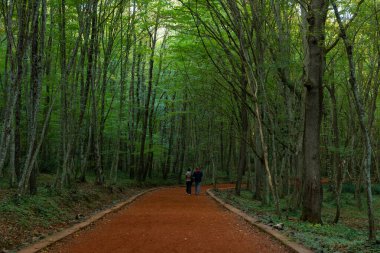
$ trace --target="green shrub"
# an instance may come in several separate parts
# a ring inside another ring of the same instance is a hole
[[[299,210],[294,210],[290,213],[287,213],[291,220],[287,220],[287,216],[284,211],[281,219],[275,213],[274,205],[264,206],[258,201],[252,200],[252,193],[246,190],[242,191],[240,196],[236,196],[233,191],[221,190],[217,190],[216,194],[230,204],[257,218],[263,223],[284,223],[284,232],[287,236],[300,243],[301,243],[317,252],[360,252],[367,253],[380,252],[380,245],[371,245],[367,243],[367,232],[365,223],[366,219],[366,211],[357,209],[355,205],[356,204],[352,193],[342,193],[342,211],[346,217],[341,216],[339,223],[333,225],[328,223],[334,218],[335,212],[335,203],[325,201],[335,195],[331,192],[326,192],[324,199],[323,215],[324,225],[315,225],[305,222],[301,222],[297,219],[300,215]],[[282,210],[286,210],[286,200],[280,200]],[[353,185],[345,184],[349,192]],[[373,187],[376,192],[378,189],[378,184]],[[376,209],[377,205],[374,206],[376,211],[380,209]],[[375,199],[374,203],[377,203]]]
[[[380,195],[380,184],[373,184],[372,187],[372,193],[375,195]]]
[[[355,184],[351,183],[344,183],[342,186],[342,193],[348,193],[355,194],[355,188],[356,188]],[[373,184],[371,190],[372,188],[372,193],[375,195],[380,195],[380,184]],[[365,192],[365,186],[361,186],[360,188],[360,192],[362,193]]]
[[[342,193],[349,193],[354,194],[355,192],[355,185],[351,183],[344,183],[342,186]]]
[[[6,215],[11,213],[13,217],[16,217],[16,222],[22,226],[28,228],[34,224],[38,223],[44,226],[48,226],[52,223],[60,220],[65,217],[65,212],[57,205],[62,199],[58,196],[51,197],[47,190],[41,188],[38,195],[28,196],[21,196],[15,195],[5,200],[0,203],[0,214]]]

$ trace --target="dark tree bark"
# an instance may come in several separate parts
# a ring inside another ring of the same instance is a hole
[[[175,118],[173,115],[175,109],[174,104],[176,95],[174,94],[172,97],[171,101],[169,103],[170,111],[172,114],[171,118],[170,119],[169,142],[168,140],[169,143],[166,161],[163,170],[163,178],[167,180],[168,176],[171,166],[171,162],[173,151],[174,134],[175,128]]]
[[[39,34],[39,16],[40,0],[35,0],[33,7],[32,21],[31,52],[31,75],[30,96],[32,100],[30,103],[30,109],[31,107],[29,118],[29,131],[30,135],[28,141],[30,144],[29,148],[35,149],[35,145],[37,134],[38,115],[40,95],[41,78],[40,73],[42,68],[41,63],[41,55],[39,55],[39,39],[44,47],[44,37],[38,38]],[[33,166],[29,180],[29,192],[33,195],[37,193],[37,170],[36,166]],[[44,25],[42,29],[45,29]],[[43,19],[46,20],[45,16]]]
[[[111,55],[113,48],[115,37],[115,31],[113,28],[116,26],[114,21],[115,17],[113,17],[112,21],[112,26],[111,30],[108,35],[108,42],[104,54],[104,60],[102,68],[103,68],[102,78],[101,93],[101,103],[99,129],[99,145],[101,160],[104,166],[104,158],[105,158],[102,154],[104,150],[104,131],[106,123],[107,118],[106,107],[106,95],[108,87],[108,74],[110,70],[109,67],[111,59]],[[116,180],[117,174],[115,173],[111,178],[111,180]],[[104,37],[104,31],[102,35]]]
[[[185,89],[185,93],[182,111],[180,126],[181,131],[180,132],[180,139],[179,144],[180,148],[179,163],[179,170],[177,171],[178,175],[177,173],[178,184],[182,184],[182,176],[184,169],[185,156],[186,152],[187,142],[186,143],[187,135],[187,117],[186,115],[187,111],[187,107],[188,101],[187,103],[188,96]]]
[[[92,4],[91,13],[92,13],[91,18],[92,27],[91,28],[91,35],[89,47],[88,57],[88,61],[87,82],[89,82],[91,93],[92,106],[91,107],[91,125],[93,137],[93,142],[95,165],[96,179],[96,183],[100,185],[104,183],[103,169],[101,159],[99,141],[98,120],[97,103],[95,91],[96,81],[96,61],[98,37],[98,27],[97,12],[98,2],[97,0],[93,0]]]
[[[61,108],[61,113],[60,117],[61,129],[60,128],[61,134],[61,152],[62,166],[57,172],[57,178],[56,185],[63,187],[68,181],[68,168],[67,161],[68,153],[66,141],[67,139],[67,121],[68,117],[67,92],[67,81],[66,58],[66,14],[65,7],[66,3],[65,0],[61,0],[59,7],[59,40],[60,56],[61,78],[60,82]]]
[[[335,189],[336,207],[336,211],[333,223],[338,223],[340,217],[341,207],[340,200],[342,188],[343,176],[343,164],[341,164],[340,151],[339,149],[340,145],[340,141],[338,121],[338,113],[336,95],[335,83],[332,83],[331,86],[326,86],[329,92],[331,98],[332,108],[332,120],[333,142],[334,147],[333,162],[333,168],[335,172]]]
[[[220,129],[220,165],[221,171],[225,171],[225,166],[224,159],[225,161],[224,154],[225,145],[224,142],[224,126],[223,122],[221,122]]]
[[[231,164],[233,149],[234,149],[234,145],[233,145],[235,141],[233,134],[233,124],[231,121],[229,129],[229,137],[228,152],[227,157],[226,168],[227,180],[230,181],[230,175],[232,163]]]
[[[32,3],[31,16],[31,58],[30,56],[31,64],[31,76],[29,109],[28,122],[28,144],[29,144],[21,179],[18,186],[20,193],[25,193],[29,182],[29,190],[30,194],[37,194],[37,178],[36,158],[39,153],[39,143],[42,143],[44,135],[41,135],[40,140],[37,139],[38,130],[38,116],[40,104],[41,90],[41,82],[43,70],[42,60],[44,48],[46,21],[46,2],[44,1],[36,0]],[[41,31],[39,28],[39,23],[40,7],[42,5]]]
[[[303,195],[301,220],[313,223],[322,223],[321,216],[322,192],[322,187],[320,181],[320,131],[322,111],[323,87],[323,77],[325,61],[324,49],[325,25],[328,3],[323,0],[312,0],[307,3],[307,10],[302,9],[306,11],[307,29],[306,34],[307,50],[305,53],[306,60],[304,85],[306,89],[305,104],[304,134],[303,139],[304,167],[303,180]]]
[[[237,179],[235,189],[236,195],[240,195],[241,190],[242,178],[243,174],[246,169],[247,165],[247,151],[248,129],[248,114],[246,105],[247,101],[247,84],[248,84],[246,79],[244,69],[243,71],[241,85],[241,98],[240,111],[241,129],[240,138],[239,157],[239,161],[237,171]]]
[[[7,11],[8,18],[6,16],[7,24],[5,28],[7,36],[9,54],[9,58],[11,65],[10,77],[11,85],[15,88],[11,88],[13,95],[8,98],[6,110],[5,110],[0,139],[0,176],[2,176],[4,165],[10,142],[11,127],[13,122],[16,105],[21,97],[20,90],[21,92],[21,84],[24,74],[24,65],[23,67],[24,56],[26,52],[26,48],[28,28],[27,9],[27,2],[23,0],[20,4],[18,10],[18,27],[17,42],[16,46],[11,43],[14,40],[12,30],[12,19],[14,4],[12,0]],[[12,54],[11,48],[16,47],[15,55]],[[17,131],[16,134],[16,138],[15,142],[17,142]],[[18,151],[16,145],[16,156]]]
[[[143,122],[140,147],[139,162],[139,167],[138,180],[143,182],[145,172],[147,168],[144,160],[145,156],[145,150],[146,134],[148,129],[149,109],[152,92],[153,86],[153,78],[154,58],[157,40],[157,35],[160,16],[160,8],[158,8],[156,16],[155,24],[152,32],[148,30],[150,41],[150,48],[149,67],[148,88],[147,95],[145,101],[144,113],[143,118]]]
[[[253,197],[255,200],[259,200],[260,201],[265,205],[269,204],[268,203],[267,185],[267,181],[265,177],[265,171],[263,163],[263,153],[257,126],[256,126],[254,132],[255,130],[255,137],[253,141],[253,145],[254,145],[258,156],[255,159],[254,166],[255,164],[255,193]]]

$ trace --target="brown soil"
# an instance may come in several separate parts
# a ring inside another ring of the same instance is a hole
[[[240,253],[253,252],[267,253],[284,252],[289,252],[285,247],[266,234],[249,225],[244,221],[220,206],[203,192],[200,196],[187,195],[184,188],[167,188],[148,193],[127,207],[115,213],[108,215],[100,221],[84,230],[77,233],[52,246],[43,252],[95,253],[99,252],[106,253],[128,252],[139,253],[147,252],[152,253],[184,253],[205,252],[209,253],[232,252]]]

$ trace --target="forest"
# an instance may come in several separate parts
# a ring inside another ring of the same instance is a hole
[[[367,239],[376,243],[376,228],[380,225],[378,215],[380,187],[380,116],[379,110],[380,62],[380,3],[375,0],[81,0],[1,0],[0,45],[0,201],[5,199],[1,194],[9,191],[23,198],[29,198],[45,187],[61,191],[89,182],[93,185],[106,187],[132,181],[141,186],[153,180],[163,183],[183,184],[186,170],[201,166],[207,183],[234,182],[236,197],[248,191],[251,199],[272,207],[274,216],[288,216],[289,212],[297,210],[298,219],[312,224],[341,223],[346,199],[342,196],[348,192],[353,209],[364,210]],[[322,217],[327,195],[334,208],[328,221]]]

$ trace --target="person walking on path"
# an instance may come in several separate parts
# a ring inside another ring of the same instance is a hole
[[[201,183],[203,175],[203,174],[199,167],[198,166],[193,174],[193,176],[195,184],[195,194],[198,195],[200,194],[201,188]]]
[[[186,180],[186,193],[190,195],[191,195],[192,179],[193,181],[192,176],[191,169],[189,168],[185,174]]]

